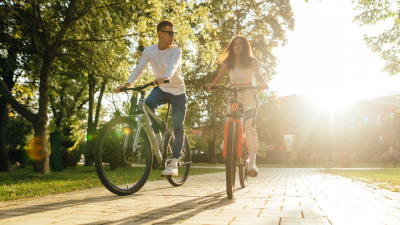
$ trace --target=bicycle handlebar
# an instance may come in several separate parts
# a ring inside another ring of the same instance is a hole
[[[141,86],[133,88],[128,88],[124,87],[119,90],[121,92],[127,92],[128,90],[139,91],[140,91],[150,86],[154,86],[154,82],[150,82],[150,83],[145,84]],[[170,80],[165,80],[164,83],[170,83]],[[155,84],[158,85],[158,83]]]

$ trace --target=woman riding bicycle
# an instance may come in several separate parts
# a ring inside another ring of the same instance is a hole
[[[237,35],[230,43],[219,58],[217,63],[222,64],[218,75],[212,83],[213,84],[208,83],[206,86],[210,91],[212,86],[215,86],[221,83],[226,72],[228,72],[231,84],[234,87],[244,87],[253,86],[254,76],[258,82],[261,83],[260,88],[262,90],[268,89],[268,85],[265,83],[264,79],[260,73],[260,69],[257,60],[254,56],[249,41],[245,38]],[[244,128],[248,142],[248,146],[250,154],[250,163],[248,171],[249,176],[258,176],[258,170],[256,166],[256,155],[259,148],[257,131],[255,127],[257,104],[258,101],[254,92],[250,90],[246,90],[238,94],[238,102],[244,105]],[[227,101],[226,114],[232,113],[232,94],[230,93]]]

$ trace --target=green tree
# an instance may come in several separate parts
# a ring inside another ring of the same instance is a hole
[[[176,42],[183,50],[183,62],[182,71],[188,83],[188,90],[190,101],[188,109],[187,126],[191,127],[199,125],[205,121],[209,124],[217,124],[222,121],[223,107],[217,100],[224,100],[226,95],[222,93],[215,97],[216,101],[207,102],[208,94],[199,88],[216,76],[217,67],[215,59],[221,49],[237,34],[245,35],[251,42],[266,78],[270,79],[275,72],[276,59],[271,52],[272,48],[286,44],[285,31],[294,27],[289,1],[250,2],[244,1],[214,1],[208,2],[186,1],[153,1],[149,2],[120,0],[116,1],[77,1],[73,0],[57,1],[52,0],[23,2],[10,0],[1,2],[2,38],[6,37],[2,43],[2,56],[10,61],[23,58],[20,53],[17,58],[12,55],[16,52],[29,53],[33,55],[30,61],[21,66],[16,61],[4,67],[0,87],[3,98],[20,114],[33,124],[35,135],[34,143],[35,153],[38,157],[34,167],[35,172],[48,173],[47,126],[49,105],[54,117],[52,121],[56,130],[65,124],[71,125],[72,121],[63,120],[71,109],[75,118],[86,99],[83,95],[86,90],[82,90],[82,97],[78,96],[82,89],[75,90],[68,86],[70,82],[83,86],[87,78],[89,108],[88,117],[88,134],[95,133],[101,110],[101,96],[106,95],[113,90],[113,86],[125,80],[123,76],[127,74],[127,66],[138,61],[144,48],[157,42],[155,27],[160,20],[169,19],[173,21],[179,34],[176,38]],[[10,91],[5,74],[6,70],[13,74],[12,81],[16,82],[16,76],[21,69],[24,75],[30,75],[33,84],[30,90],[33,94],[38,89],[37,108],[22,104]],[[129,48],[132,58],[130,63],[126,58],[126,51],[131,42],[138,47]],[[22,47],[16,50],[9,48],[16,39]],[[203,109],[198,107],[207,105],[208,118],[202,119]],[[95,104],[94,97],[98,89],[100,98]],[[145,79],[151,79],[147,71]],[[72,98],[76,100],[76,105],[71,102]],[[200,104],[196,104],[196,99],[200,99]],[[96,106],[96,115],[92,114]],[[212,142],[215,146],[215,136]]]
[[[42,47],[36,50],[41,62],[39,76],[39,97],[38,101],[39,105],[38,111],[34,112],[21,104],[13,97],[6,84],[2,79],[0,82],[0,89],[7,102],[17,111],[33,124],[35,135],[33,146],[37,159],[34,165],[34,172],[48,173],[49,169],[47,144],[47,128],[48,114],[49,92],[49,79],[51,74],[51,69],[56,57],[64,53],[62,47],[69,43],[88,39],[88,37],[82,34],[83,39],[80,40],[74,39],[75,35],[69,32],[71,27],[79,25],[84,27],[84,23],[78,24],[77,21],[86,21],[95,20],[102,21],[109,18],[110,14],[119,15],[120,20],[112,21],[121,29],[109,36],[104,32],[100,39],[110,39],[120,36],[125,36],[128,32],[127,26],[131,25],[132,17],[125,17],[138,11],[134,7],[141,6],[146,7],[146,5],[140,1],[135,2],[121,1],[77,1],[73,0],[69,1],[49,1],[31,1],[27,2],[13,1],[4,1],[2,4],[2,9],[7,9],[9,13],[2,13],[2,19],[9,21],[16,22],[15,27],[22,27],[21,32],[27,35],[25,41],[31,41]],[[90,26],[86,26],[87,33],[91,30]],[[24,14],[17,13],[18,10],[25,12]],[[7,27],[12,31],[12,27]]]
[[[269,144],[280,145],[282,144],[282,139],[280,133],[281,133],[280,128],[282,127],[282,123],[285,119],[286,116],[282,110],[279,106],[278,98],[275,92],[270,92],[268,96],[262,97],[259,99],[261,100],[260,105],[260,110],[256,113],[258,113],[257,118],[257,129],[260,142],[264,142]]]
[[[77,142],[82,139],[83,134],[82,130],[82,123],[86,118],[87,110],[83,106],[87,103],[88,99],[86,95],[87,91],[87,82],[84,76],[70,74],[67,70],[60,69],[51,77],[50,84],[49,97],[51,113],[51,118],[48,130],[51,132],[60,132],[61,144],[61,151],[64,156],[68,155],[71,150],[78,147]],[[71,71],[72,74],[75,71]]]
[[[385,61],[385,65],[383,71],[387,72],[390,75],[397,75],[400,71],[400,61],[399,57],[400,52],[398,43],[400,30],[400,1],[396,0],[391,1],[387,0],[376,0],[372,1],[368,0],[354,0],[352,2],[357,4],[354,10],[361,12],[353,20],[358,22],[360,26],[369,25],[375,25],[382,21],[389,21],[393,23],[392,28],[386,30],[377,36],[369,36],[365,35],[364,39],[367,45],[374,53],[378,53],[381,59]]]
[[[14,90],[17,85],[21,89],[24,85],[18,85],[18,79],[22,77],[29,78],[29,86],[35,87],[37,78],[38,71],[35,68],[39,60],[35,53],[40,47],[37,43],[30,38],[29,35],[32,31],[30,21],[26,21],[25,18],[29,13],[25,8],[16,6],[11,8],[8,1],[0,4],[0,76],[3,83],[2,87],[8,91],[14,91],[20,97],[22,96],[18,90]],[[12,169],[7,150],[6,142],[15,142],[14,137],[10,140],[6,139],[6,133],[7,121],[11,112],[11,108],[4,95],[0,95],[0,171],[9,171]],[[23,94],[29,96],[24,103],[20,101],[21,104],[29,103],[30,99],[32,99],[33,91],[25,89]]]

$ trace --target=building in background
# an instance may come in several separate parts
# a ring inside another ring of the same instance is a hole
[[[297,152],[302,152],[310,156],[322,158],[328,155],[334,154],[339,155],[344,152],[350,152],[355,154],[356,160],[360,161],[369,161],[374,158],[379,156],[384,151],[394,142],[400,142],[400,115],[399,111],[400,107],[400,90],[377,98],[361,100],[351,103],[334,113],[325,110],[321,110],[306,96],[291,95],[279,98],[280,106],[280,131],[273,134],[276,137],[280,136],[283,141],[279,144],[265,143],[269,151],[287,151],[284,142],[284,135],[294,135],[293,151]]]

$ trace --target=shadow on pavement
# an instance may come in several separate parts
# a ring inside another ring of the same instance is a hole
[[[0,207],[0,215],[3,219],[12,217],[16,216],[20,216],[31,215],[35,213],[40,213],[46,210],[56,210],[69,207],[73,207],[90,203],[103,202],[113,201],[120,200],[123,198],[130,198],[130,199],[139,197],[145,195],[139,192],[132,195],[125,196],[111,195],[96,197],[88,197],[80,199],[68,200],[57,202],[48,203],[40,204],[33,204],[29,206],[23,207],[16,207],[12,209],[3,210],[2,211]],[[156,188],[159,190],[163,189],[174,188],[172,187],[167,187],[163,188]],[[12,207],[12,204],[11,204],[6,207]],[[57,194],[53,196],[57,199]],[[32,199],[33,202],[38,199]],[[65,193],[59,193],[62,194],[67,194]]]
[[[234,202],[234,199],[228,199],[226,196],[226,191],[222,191],[211,194],[205,196],[201,196],[194,199],[190,196],[188,196],[189,200],[177,203],[166,208],[160,208],[152,210],[144,211],[141,213],[137,214],[117,220],[109,221],[98,221],[91,223],[86,223],[86,225],[103,224],[123,224],[158,223],[159,221],[155,222],[151,222],[161,219],[168,216],[169,217],[159,223],[166,224],[174,224],[188,219],[204,211],[213,209],[217,209],[224,206],[228,205]],[[182,208],[182,211],[176,211],[170,210],[174,208]],[[171,217],[174,213],[178,213],[178,215]],[[165,211],[172,212],[169,214],[165,213]],[[173,195],[162,195],[165,196],[175,196]],[[187,208],[183,205],[188,204]],[[243,188],[238,188],[237,191],[241,189]],[[184,195],[179,195],[180,198]],[[197,206],[195,207],[192,206],[197,204]],[[193,208],[197,208],[194,211]]]

